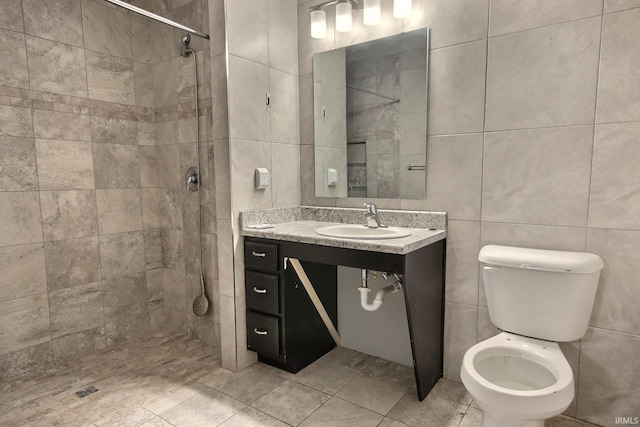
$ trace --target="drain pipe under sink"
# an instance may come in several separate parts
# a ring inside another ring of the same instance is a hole
[[[368,294],[371,290],[368,286],[367,269],[361,269],[361,285],[358,289],[361,295],[361,304],[362,308],[368,311],[377,311],[382,305],[384,296],[388,293],[395,293],[402,288],[400,275],[394,273],[394,275],[396,282],[381,289],[377,292],[375,298],[371,304],[368,303]],[[383,273],[386,279],[387,275]]]

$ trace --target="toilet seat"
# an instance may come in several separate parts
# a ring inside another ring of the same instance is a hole
[[[502,333],[479,343],[469,349],[464,356],[461,371],[461,379],[470,393],[483,409],[491,413],[494,418],[499,419],[542,420],[561,413],[569,406],[574,396],[574,382],[572,370],[557,343],[520,336],[506,332]]]

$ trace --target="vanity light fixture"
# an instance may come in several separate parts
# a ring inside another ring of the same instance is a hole
[[[393,16],[400,19],[404,18],[408,18],[411,14],[412,8],[412,0],[394,0]]]
[[[326,18],[326,13],[321,7],[317,7],[312,9],[310,14],[311,20],[311,37],[319,39],[326,37],[327,33]]]
[[[349,0],[339,0],[335,7],[335,13],[336,21],[335,28],[337,32],[347,32],[351,31],[352,27],[352,6]]]
[[[311,7],[311,34],[312,38],[320,39],[326,37],[327,33],[326,14],[324,8],[331,5],[335,5],[335,31],[340,32],[349,32],[352,28],[352,9],[363,9],[363,24],[371,26],[380,24],[381,11],[380,0],[329,0]],[[412,9],[412,0],[394,0],[393,13],[394,17],[401,19],[407,18],[411,15]]]
[[[368,25],[378,25],[380,21],[380,0],[364,0],[363,19],[363,24]]]

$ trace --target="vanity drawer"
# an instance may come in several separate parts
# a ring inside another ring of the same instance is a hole
[[[277,275],[257,272],[253,271],[247,271],[245,276],[246,298],[246,304],[247,308],[276,315],[279,313],[279,291],[278,287],[279,279]]]
[[[247,348],[259,354],[270,356],[279,356],[280,352],[279,322],[279,318],[260,314],[248,311],[247,314]]]
[[[250,241],[245,243],[245,266],[251,268],[255,268],[264,270],[275,271],[277,270],[277,245],[273,244],[254,242]]]

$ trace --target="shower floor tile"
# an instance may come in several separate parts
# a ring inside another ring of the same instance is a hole
[[[219,426],[227,427],[294,426],[370,426],[391,427],[444,426],[481,427],[482,414],[462,385],[456,382],[442,379],[423,402],[418,402],[411,369],[348,349],[338,348],[295,375],[258,363],[237,373],[222,368],[219,358],[200,342],[184,336],[172,336],[122,344],[101,353],[89,355],[79,363],[58,365],[46,372],[0,385],[0,426],[48,426],[82,427],[113,426],[176,427]],[[565,417],[557,417],[547,423],[548,427],[594,427],[589,424]],[[99,390],[82,398],[74,393],[93,386]]]

